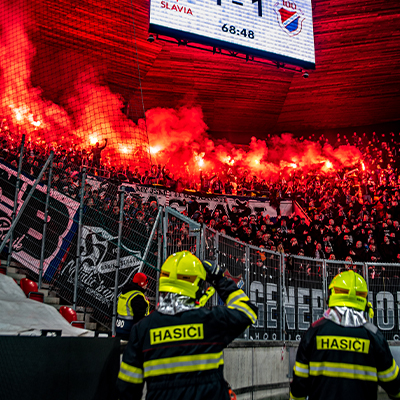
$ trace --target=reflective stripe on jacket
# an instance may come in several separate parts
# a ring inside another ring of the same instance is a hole
[[[236,286],[232,280],[221,278],[214,286],[226,305],[208,309],[204,307],[196,308],[173,315],[165,315],[156,311],[133,326],[128,345],[124,353],[117,384],[120,394],[120,400],[141,398],[144,381],[147,385],[146,400],[174,400],[179,399],[202,400],[229,400],[228,388],[223,376],[223,349],[257,319],[257,307],[252,304],[246,294]]]
[[[147,307],[145,315],[149,315],[149,303],[143,293],[137,290],[134,290],[129,292],[121,294],[118,300],[117,313],[120,318],[127,320],[134,320],[134,312],[135,312],[132,308],[131,301],[137,296],[142,296],[144,300],[147,304]]]
[[[387,341],[374,325],[368,323],[359,327],[347,327],[341,326],[327,319],[321,318],[305,333],[300,343],[293,372],[294,377],[291,384],[290,399],[305,399],[308,395],[310,400],[322,399],[327,400],[349,399],[356,400],[376,400],[378,384],[385,390],[391,399],[400,398],[400,382],[399,369],[390,351]]]

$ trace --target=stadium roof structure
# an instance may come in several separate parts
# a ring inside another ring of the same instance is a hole
[[[173,108],[185,105],[201,105],[210,135],[216,138],[224,138],[237,143],[246,143],[252,135],[261,138],[268,133],[273,134],[284,132],[303,133],[342,128],[389,124],[400,125],[400,2],[383,0],[313,0],[313,10],[316,56],[316,70],[309,71],[309,78],[303,78],[302,73],[265,63],[258,63],[179,45],[162,40],[148,41],[149,13],[149,0],[57,0],[30,0],[33,27],[29,33],[36,47],[35,62],[54,64],[54,68],[78,55],[89,60],[101,71],[103,81],[114,92],[121,93],[127,103],[133,99],[140,104],[138,93],[142,90],[144,110],[158,107]],[[45,78],[33,73],[33,80],[39,82],[48,96],[56,98],[63,85],[62,79],[57,87],[49,83],[46,87]]]

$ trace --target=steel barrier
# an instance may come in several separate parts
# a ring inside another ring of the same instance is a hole
[[[366,279],[369,289],[368,301],[372,303],[375,314],[372,321],[382,332],[388,340],[400,340],[400,264],[371,263],[318,259],[275,252],[251,246],[204,226],[204,257],[218,261],[220,266],[226,271],[226,276],[235,281],[258,307],[258,321],[250,327],[244,336],[256,340],[299,340],[312,323],[321,317],[327,308],[328,288],[333,277],[339,272],[351,269],[359,273]]]
[[[2,221],[2,245],[13,258],[23,264],[28,272],[58,292],[59,296],[79,307],[91,307],[98,322],[110,327],[115,310],[116,300],[124,284],[130,280],[135,272],[143,270],[149,277],[148,297],[154,307],[158,293],[158,274],[161,264],[171,253],[186,249],[202,259],[216,260],[224,270],[227,277],[235,281],[259,307],[259,320],[242,337],[263,340],[298,340],[313,322],[322,316],[325,309],[330,280],[340,271],[352,269],[363,275],[369,286],[369,299],[375,311],[374,322],[389,340],[400,340],[400,265],[317,259],[285,254],[251,246],[196,222],[169,207],[158,207],[156,197],[148,197],[145,203],[134,190],[125,191],[123,186],[110,179],[97,180],[83,172],[71,171],[49,161],[47,169],[24,163],[20,174],[16,168],[4,162],[0,162],[0,183],[2,194],[0,201],[0,217]],[[222,301],[215,296],[208,306],[219,305]],[[40,176],[35,190],[35,176]],[[10,237],[14,245],[8,249]]]
[[[165,261],[169,255],[180,251],[187,250],[199,257],[200,257],[201,229],[201,225],[172,208],[165,207],[163,230],[164,235],[163,248],[163,261]]]
[[[39,183],[31,196],[29,195],[35,183],[31,173],[40,172],[39,168],[34,171],[33,167],[25,165],[20,176],[21,185],[15,197],[18,173],[11,165],[3,162],[0,166],[0,184],[2,192],[0,211],[4,228],[11,227],[6,235],[14,237],[12,251],[7,247],[8,253],[23,265],[27,274],[58,293],[61,298],[75,307],[91,308],[92,316],[98,322],[110,327],[118,296],[124,284],[130,281],[135,272],[144,271],[149,278],[147,294],[153,307],[156,299],[159,232],[156,228],[160,221],[160,211],[156,204],[149,202],[142,204],[140,199],[133,194],[124,192],[121,186],[107,179],[101,182],[93,193],[92,180],[86,178],[86,173],[66,171],[57,165],[44,170]],[[12,210],[15,203],[14,196],[17,200],[16,207],[16,225],[12,225]],[[53,176],[49,190],[48,185],[50,171]],[[3,240],[2,246],[8,245],[7,240]]]

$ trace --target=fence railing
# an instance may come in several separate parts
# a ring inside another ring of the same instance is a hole
[[[275,252],[251,246],[206,227],[204,227],[204,257],[218,261],[220,266],[225,270],[227,276],[235,281],[258,307],[258,320],[243,336],[256,340],[298,340],[314,321],[322,317],[327,307],[328,287],[333,277],[339,272],[350,269],[359,273],[366,279],[369,289],[368,300],[372,303],[375,314],[373,321],[388,340],[400,340],[400,264],[364,263],[310,258]]]
[[[64,299],[78,306],[92,307],[95,320],[111,327],[117,299],[123,285],[129,281],[135,272],[142,271],[148,275],[150,283],[147,294],[154,306],[158,293],[158,272],[162,263],[171,253],[187,249],[199,257],[218,261],[230,279],[234,280],[259,307],[259,318],[256,324],[250,327],[242,337],[264,340],[298,340],[311,323],[323,315],[330,281],[339,271],[353,269],[363,275],[369,285],[369,299],[375,311],[374,322],[389,340],[400,340],[400,264],[352,263],[344,261],[315,259],[279,253],[248,245],[191,220],[173,208],[157,206],[157,197],[149,197],[145,203],[136,193],[110,180],[97,182],[83,171],[77,176],[73,174],[60,182],[60,172],[49,160],[48,167],[35,172],[33,166],[19,170],[4,162],[0,164],[0,181],[1,191],[0,208],[2,247],[42,282],[48,283]],[[220,301],[216,295],[209,305],[217,305]],[[51,179],[50,173],[59,178]],[[9,246],[11,236],[13,245]]]
[[[124,284],[130,281],[135,272],[144,271],[149,278],[147,294],[154,306],[156,297],[161,215],[157,204],[140,204],[140,199],[129,193],[125,193],[124,188],[109,181],[102,185],[96,196],[92,197],[90,180],[84,171],[75,179],[75,175],[60,184],[58,179],[47,179],[53,166],[50,158],[36,179],[24,169],[19,173],[10,165],[4,162],[0,166],[0,185],[2,192],[0,203],[0,217],[2,221],[3,232],[1,245],[12,257],[23,265],[29,275],[38,279],[40,286],[46,282],[61,298],[77,307],[83,306],[92,308],[94,319],[111,328],[117,298]],[[64,183],[69,187],[67,192],[61,193]],[[53,173],[58,176],[59,172],[55,167]],[[11,235],[13,246],[9,246]],[[21,185],[16,185],[19,178]]]

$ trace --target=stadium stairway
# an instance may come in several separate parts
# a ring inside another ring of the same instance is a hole
[[[22,279],[27,277],[24,272],[22,264],[15,261],[11,261],[10,265],[7,269],[7,260],[1,259],[1,267],[4,268],[5,266],[6,275],[11,277],[19,284]],[[44,303],[52,306],[58,310],[64,305],[70,307],[70,304],[60,304],[60,299],[55,291],[51,291],[49,288],[49,284],[45,283],[42,283],[42,288],[37,290],[44,295]],[[96,331],[97,327],[97,323],[91,319],[91,315],[94,310],[89,307],[82,307],[78,306],[76,312],[77,310],[77,320],[85,322],[85,329],[93,331]],[[29,279],[33,280],[30,276]]]

